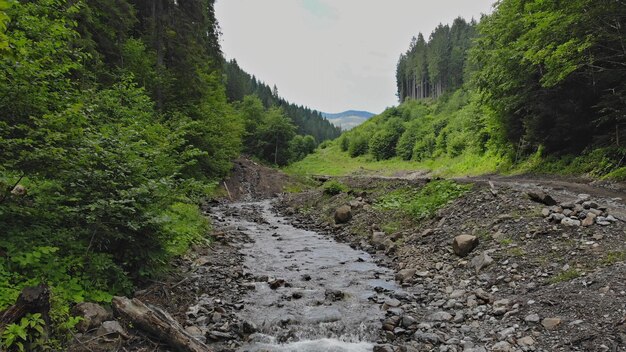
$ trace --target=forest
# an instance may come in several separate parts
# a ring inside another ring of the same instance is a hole
[[[626,4],[621,1],[600,0],[548,1],[505,0],[498,2],[493,13],[477,21],[458,18],[450,25],[439,25],[426,40],[422,33],[411,41],[409,49],[400,56],[396,69],[397,92],[401,105],[390,109],[340,138],[339,147],[353,157],[368,155],[375,160],[398,158],[415,161],[447,160],[455,163],[479,165],[475,172],[492,172],[519,169],[523,171],[589,173],[599,176],[624,177],[624,139],[626,111],[626,51],[624,46],[626,13]]]
[[[283,165],[306,156],[323,140],[336,137],[340,131],[308,108],[290,104],[256,80],[251,81],[256,87],[233,93],[233,81],[248,74],[238,69],[235,74],[221,53],[213,0],[94,0],[76,1],[58,0],[0,1],[0,225],[0,311],[13,304],[22,288],[46,282],[52,293],[51,317],[57,339],[46,344],[60,343],[77,321],[70,318],[69,305],[82,301],[109,302],[113,294],[130,294],[137,285],[166,273],[170,259],[185,252],[190,244],[205,241],[210,224],[200,211],[201,206],[215,191],[217,182],[228,175],[232,161],[244,151],[266,163]],[[19,347],[22,326],[3,330],[0,350]]]

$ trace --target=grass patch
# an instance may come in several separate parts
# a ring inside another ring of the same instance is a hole
[[[525,255],[526,253],[524,250],[518,247],[514,247],[507,250],[507,251],[510,256],[521,257]]]
[[[382,225],[381,229],[387,234],[393,234],[401,230],[402,226],[400,222],[398,221],[390,221]]]
[[[499,241],[501,245],[507,246],[513,243],[512,239],[504,238]]]
[[[606,265],[610,265],[614,264],[618,262],[622,262],[626,261],[626,251],[609,251],[606,256],[602,262]]]
[[[550,283],[555,284],[557,283],[569,281],[576,278],[580,276],[580,273],[575,269],[571,269],[564,271],[553,277],[549,280]]]
[[[374,208],[381,210],[400,210],[405,212],[417,219],[421,219],[433,216],[435,212],[453,200],[461,196],[471,189],[471,185],[462,185],[452,181],[446,180],[430,182],[420,189],[405,187],[389,193],[383,196],[375,203]]]

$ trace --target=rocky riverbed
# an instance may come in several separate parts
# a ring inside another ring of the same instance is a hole
[[[380,338],[385,342],[374,349],[381,351],[626,351],[626,265],[626,250],[623,201],[617,197],[603,197],[544,187],[538,184],[513,182],[492,187],[477,184],[472,191],[442,209],[432,218],[417,222],[405,221],[372,206],[378,197],[398,187],[421,187],[420,182],[344,179],[352,191],[330,197],[319,191],[287,196],[281,203],[284,213],[293,215],[298,226],[325,231],[340,240],[367,251],[395,269],[398,282],[408,294],[395,309],[387,309]],[[333,218],[335,210],[348,204],[352,218],[347,224],[337,225]],[[452,243],[467,240],[467,253],[460,253]],[[548,204],[534,196],[542,193],[553,198]],[[403,225],[384,231],[390,219]]]

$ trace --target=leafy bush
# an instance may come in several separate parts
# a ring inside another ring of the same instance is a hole
[[[350,144],[350,140],[348,136],[345,134],[343,134],[340,138],[339,140],[340,150],[344,152],[347,152],[349,148]]]
[[[323,187],[324,191],[325,194],[330,195],[336,195],[347,191],[349,189],[345,185],[336,180],[332,180],[325,182],[325,183]]]
[[[366,136],[362,135],[357,135],[350,139],[350,142],[348,152],[351,157],[355,157],[359,156],[364,155],[368,152],[369,142]]]

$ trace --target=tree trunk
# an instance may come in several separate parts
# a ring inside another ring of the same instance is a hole
[[[3,312],[0,312],[0,332],[8,325],[17,322],[28,313],[40,313],[44,321],[49,325],[50,295],[48,287],[44,284],[34,287],[27,287],[23,289],[18,298],[16,303]]]
[[[210,348],[196,339],[184,330],[180,324],[164,311],[156,307],[146,305],[138,299],[131,299],[124,297],[114,297],[112,301],[112,305],[116,313],[130,320],[136,327],[141,329],[160,339],[176,350],[183,352],[211,352]]]

